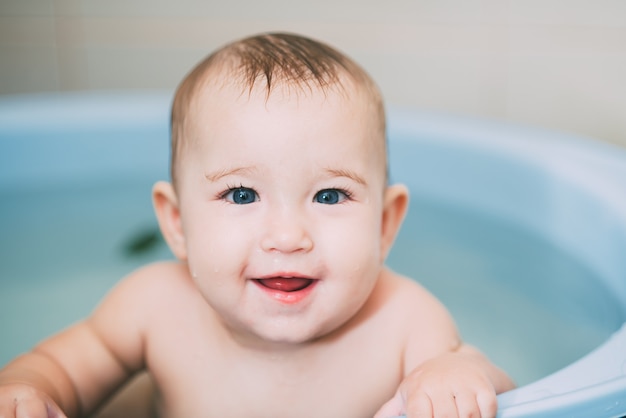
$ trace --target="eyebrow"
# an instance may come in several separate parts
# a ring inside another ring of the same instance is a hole
[[[344,169],[340,169],[326,168],[325,171],[329,174],[334,177],[345,177],[351,179],[356,182],[362,185],[367,185],[367,183],[363,177],[353,171]]]
[[[252,166],[245,166],[243,167],[239,167],[222,169],[207,173],[205,173],[205,178],[210,181],[213,182],[217,181],[224,177],[231,175],[250,175],[255,174],[258,170]],[[366,185],[367,183],[364,178],[352,170],[342,169],[325,168],[324,171],[332,177],[346,177],[362,185]]]
[[[222,169],[207,173],[205,173],[205,178],[212,182],[219,180],[224,177],[231,175],[251,175],[257,171],[255,167],[249,166],[239,167]]]

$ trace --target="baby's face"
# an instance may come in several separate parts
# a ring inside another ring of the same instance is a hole
[[[239,86],[215,88],[201,94],[192,108],[190,134],[194,137],[180,164],[179,202],[190,271],[201,293],[239,337],[291,343],[304,342],[332,331],[352,317],[368,298],[378,277],[386,250],[381,242],[381,222],[385,184],[384,147],[378,120],[362,94],[353,94],[350,99],[333,92],[293,92],[277,89],[266,99],[265,89],[242,94]]]

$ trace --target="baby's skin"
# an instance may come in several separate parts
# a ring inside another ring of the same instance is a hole
[[[497,408],[496,394],[512,388],[512,381],[477,350],[462,342],[448,310],[419,284],[388,269],[383,263],[406,213],[409,198],[405,186],[386,184],[384,151],[368,99],[353,83],[346,82],[342,90],[296,89],[278,86],[269,97],[264,89],[255,87],[245,94],[237,83],[205,84],[190,108],[189,136],[176,185],[160,181],[153,188],[154,205],[163,235],[178,260],[147,265],[120,281],[89,317],[52,337],[7,365],[0,373],[0,418],[87,416],[97,409],[118,387],[142,370],[148,371],[155,385],[156,410],[161,417],[384,418],[402,415],[409,417],[495,417]]]

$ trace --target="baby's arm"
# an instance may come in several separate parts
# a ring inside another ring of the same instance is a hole
[[[82,322],[43,342],[30,352],[19,357],[8,364],[0,373],[0,416],[5,417],[21,416],[48,417],[47,411],[53,411],[60,415],[62,410],[69,416],[78,416],[95,402],[94,396],[98,396],[96,388],[112,378],[115,370],[110,361],[110,355],[86,322]]]
[[[150,275],[150,267],[126,279],[107,296],[91,317],[44,341],[31,351],[15,359],[0,370],[0,417],[43,417],[82,416],[92,411],[114,390],[135,371],[143,365],[142,346],[142,321],[141,298],[134,292],[141,292],[143,277]]]
[[[406,348],[405,363],[405,377],[399,386],[394,397],[379,410],[374,418],[386,418],[404,415],[408,418],[419,417],[495,417],[497,412],[497,394],[514,388],[514,384],[506,374],[494,365],[478,350],[461,342],[455,324],[446,309],[428,293],[412,303],[421,306],[421,312],[416,313],[427,320],[418,322]]]

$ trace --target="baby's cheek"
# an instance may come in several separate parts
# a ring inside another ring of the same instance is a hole
[[[352,276],[354,280],[360,282],[367,281],[367,277],[372,276],[376,276],[381,264],[380,241],[373,228],[364,221],[361,223],[355,223],[343,231],[340,238],[332,239],[330,245],[334,247],[330,252],[333,258],[333,264],[338,268],[342,270],[343,275]]]

